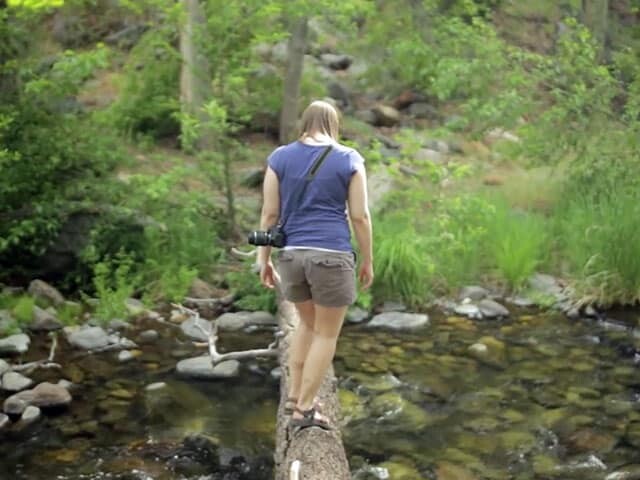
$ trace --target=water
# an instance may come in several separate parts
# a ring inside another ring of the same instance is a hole
[[[342,423],[345,444],[356,478],[370,478],[364,472],[376,467],[390,471],[392,479],[430,478],[439,480],[560,478],[565,479],[602,479],[615,470],[633,469],[640,461],[640,372],[636,355],[640,339],[624,322],[574,322],[555,315],[520,315],[506,321],[471,321],[459,318],[435,317],[430,326],[410,334],[347,326],[341,337],[335,363],[345,417]],[[2,439],[1,478],[28,479],[217,479],[216,472],[233,471],[236,478],[253,478],[270,478],[279,383],[268,375],[275,361],[260,362],[243,370],[239,378],[222,381],[186,381],[175,376],[173,369],[177,360],[205,352],[177,338],[175,331],[150,324],[139,327],[159,329],[162,339],[151,345],[142,345],[142,354],[130,363],[118,364],[114,352],[88,356],[73,352],[62,342],[57,358],[65,367],[63,372],[41,371],[33,375],[36,381],[71,379],[78,383],[70,409],[47,414],[37,424],[20,433],[5,434]],[[227,349],[250,348],[268,344],[271,332],[222,335]],[[25,361],[45,357],[48,345],[39,340]],[[144,387],[155,382],[165,382],[167,387],[150,393]],[[184,438],[198,433],[196,448]],[[215,460],[207,456],[207,445],[212,445]],[[221,468],[214,465],[223,456]]]

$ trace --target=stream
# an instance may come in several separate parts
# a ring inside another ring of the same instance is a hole
[[[434,314],[429,325],[412,332],[399,332],[346,324],[340,339],[335,366],[344,418],[341,426],[354,479],[435,479],[439,480],[508,479],[627,480],[640,479],[640,347],[637,312],[617,321],[569,320],[555,313],[523,312],[503,321],[471,320]],[[245,363],[237,378],[212,381],[186,380],[175,375],[176,361],[205,353],[204,349],[181,337],[175,328],[144,320],[135,330],[157,329],[160,339],[140,345],[140,355],[126,363],[117,362],[117,351],[90,355],[70,348],[62,338],[55,360],[63,365],[62,371],[38,370],[30,376],[37,382],[65,379],[74,382],[72,404],[62,411],[47,411],[36,424],[4,433],[1,439],[0,478],[41,480],[101,479],[134,480],[259,480],[272,478],[276,412],[279,392],[278,379],[269,373],[276,365],[274,360]],[[273,338],[270,330],[250,333],[223,333],[221,343],[227,351],[264,346]],[[24,362],[47,357],[49,345],[46,335],[36,335]]]

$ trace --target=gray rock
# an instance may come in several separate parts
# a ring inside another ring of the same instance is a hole
[[[441,165],[445,160],[445,156],[441,153],[435,150],[427,148],[420,148],[416,153],[414,157],[416,161],[422,162],[426,162],[431,163],[437,165]]]
[[[391,478],[389,471],[387,468],[368,465],[365,465],[358,470],[354,475],[353,480],[390,480]]]
[[[44,382],[37,385],[32,391],[33,397],[30,404],[43,408],[50,407],[55,407],[68,405],[72,401],[72,397],[68,390],[60,385],[47,382]]]
[[[56,288],[41,280],[37,279],[32,281],[29,285],[28,289],[28,293],[34,297],[40,299],[57,306],[64,304],[64,298]]]
[[[491,299],[485,298],[479,302],[478,306],[483,316],[487,318],[492,318],[505,317],[509,316],[509,312],[504,306],[497,302]]]
[[[476,319],[482,318],[482,314],[479,308],[475,305],[471,303],[463,303],[455,306],[454,311],[457,315],[465,316],[469,318]]]
[[[137,344],[128,338],[123,337],[121,338],[117,338],[117,341],[113,342],[114,344],[117,343],[118,347],[122,349],[132,349],[137,348]]]
[[[397,330],[406,329],[413,329],[421,327],[428,324],[430,318],[425,314],[421,314],[398,312],[386,312],[376,315],[367,325],[370,327],[383,327]]]
[[[34,397],[33,390],[26,390],[13,395],[7,398],[4,403],[3,408],[4,412],[11,415],[21,415],[26,408],[30,405]]]
[[[400,149],[402,145],[400,143],[389,137],[380,133],[376,133],[375,138],[379,141],[386,147],[392,150],[396,150]]]
[[[596,309],[591,305],[587,305],[585,308],[584,312],[585,316],[592,318],[596,318],[598,315],[598,313]]]
[[[29,425],[29,424],[33,423],[39,419],[41,415],[41,409],[35,406],[31,405],[26,408],[22,414],[20,421],[22,422],[23,426]]]
[[[350,323],[361,323],[366,320],[369,316],[369,312],[358,307],[350,307],[346,315],[346,321]]]
[[[177,373],[183,377],[210,379],[227,378],[238,376],[240,364],[237,360],[224,361],[213,367],[210,356],[207,355],[198,357],[186,359],[177,363]]]
[[[448,143],[442,140],[434,139],[430,139],[425,142],[424,146],[427,148],[435,151],[445,155],[450,153],[450,149]]]
[[[196,318],[191,317],[181,323],[180,327],[184,334],[189,337],[196,340],[205,342],[208,341],[208,337],[211,330],[211,322],[207,320],[202,319],[198,319],[196,324]]]
[[[30,342],[29,336],[21,333],[22,334],[17,334],[1,339],[0,340],[0,355],[5,354],[20,354],[24,353],[28,350]]]
[[[533,307],[536,303],[534,301],[526,297],[520,296],[515,296],[513,297],[508,297],[506,300],[510,303],[518,307],[525,308]]]
[[[340,81],[333,79],[327,84],[327,92],[330,97],[334,99],[338,104],[337,106],[344,109],[344,108],[348,107],[351,103],[352,94],[349,88]]]
[[[272,379],[279,380],[282,376],[282,368],[278,366],[278,367],[273,368],[270,372],[270,375]]]
[[[244,178],[242,179],[242,183],[245,187],[250,188],[256,189],[261,187],[262,185],[265,174],[264,168],[254,168],[244,174]],[[212,298],[210,297],[194,297],[195,298]],[[192,295],[189,297],[193,297]]]
[[[140,314],[144,312],[146,308],[143,303],[139,300],[134,298],[129,298],[125,300],[125,306],[130,315],[135,316]]]
[[[10,422],[10,418],[5,414],[4,413],[0,413],[0,431],[4,430],[5,428],[9,426]]]
[[[152,343],[156,341],[157,341],[160,336],[158,332],[156,330],[150,329],[151,330],[146,330],[140,333],[138,337],[139,342],[142,343]]]
[[[114,319],[109,322],[108,326],[109,330],[125,330],[130,328],[130,324],[125,321],[121,319]]]
[[[130,361],[135,358],[132,352],[128,350],[121,350],[118,354],[118,361],[122,363]]]
[[[355,117],[359,120],[368,124],[373,125],[376,123],[376,116],[373,111],[369,110],[357,110],[354,114]]]
[[[216,319],[215,321],[218,327],[222,330],[226,330],[233,331],[240,330],[251,325],[257,325],[261,326],[266,325],[277,325],[277,321],[274,315],[268,312],[261,311],[251,312],[246,312],[229,313],[225,313]]]
[[[2,389],[6,391],[14,392],[18,392],[30,387],[33,384],[33,380],[17,372],[10,371],[5,373],[2,377]]]
[[[580,312],[579,308],[575,307],[571,307],[573,308],[568,309],[565,314],[569,319],[574,320],[580,318]]]
[[[10,369],[10,365],[5,361],[6,360],[0,359],[0,376],[1,376]]]
[[[394,108],[387,105],[379,104],[374,106],[371,111],[373,112],[375,120],[374,125],[384,127],[392,127],[399,124],[401,119],[400,113]]]
[[[529,278],[528,281],[530,288],[540,293],[556,297],[562,294],[562,288],[555,277],[546,274],[536,273]]]
[[[69,391],[75,387],[75,385],[71,381],[64,379],[62,379],[58,381],[57,385],[58,385],[63,388],[64,388]]]
[[[33,312],[33,316],[34,320],[29,325],[29,329],[33,331],[46,331],[44,332],[59,330],[63,328],[63,326],[59,320],[55,316],[55,315],[46,310],[42,309],[38,306],[34,306]]]
[[[423,119],[436,120],[440,118],[440,114],[436,108],[429,104],[425,102],[417,102],[411,104],[408,109],[408,114],[413,117]]]
[[[147,385],[145,388],[146,391],[155,391],[159,390],[164,389],[168,386],[165,382],[157,382]]]
[[[321,62],[326,66],[334,70],[344,70],[349,68],[353,61],[353,59],[351,56],[343,54],[337,54],[325,53],[320,56]]]
[[[460,301],[463,301],[468,298],[473,301],[478,301],[483,299],[487,297],[490,292],[486,289],[480,286],[471,285],[471,286],[464,286],[460,292],[459,297]]]
[[[70,344],[78,348],[86,350],[92,350],[107,347],[110,343],[110,339],[108,334],[100,327],[89,327],[73,331],[67,338]]]
[[[192,282],[187,296],[192,298],[201,299],[209,299],[215,297],[216,291],[214,287],[205,281],[199,278],[195,278]],[[256,181],[259,180],[258,184],[252,184],[251,187],[256,187],[262,184],[262,179],[264,176],[264,169],[261,168],[251,172],[250,176],[256,175]]]
[[[275,61],[279,63],[284,64],[287,62],[288,56],[287,46],[287,42],[281,41],[272,47],[271,52],[271,58]]]
[[[389,301],[385,301],[382,306],[380,311],[381,313],[392,312],[403,312],[407,310],[407,309],[406,305],[401,302]]]
[[[605,480],[640,480],[640,464],[635,464],[633,465],[626,465],[611,473],[605,477]]]

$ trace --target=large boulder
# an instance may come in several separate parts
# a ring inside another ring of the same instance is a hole
[[[36,279],[29,284],[28,293],[38,299],[40,299],[57,306],[64,304],[64,298],[57,289],[42,280]]]
[[[31,401],[31,405],[43,408],[65,406],[71,402],[72,397],[68,390],[59,384],[54,384],[47,382],[43,382],[38,385],[32,390],[33,398]]]
[[[375,106],[371,110],[373,113],[375,118],[374,123],[375,126],[387,127],[391,127],[395,126],[399,124],[401,120],[400,112],[394,108],[387,105],[379,104]]]
[[[33,316],[34,320],[29,325],[29,329],[33,331],[43,331],[47,332],[61,329],[63,326],[56,316],[51,313],[47,310],[41,308],[36,305],[33,309]]]
[[[216,319],[215,321],[219,329],[224,330],[236,331],[252,325],[265,326],[277,325],[277,320],[273,314],[263,311],[250,312],[246,311],[231,313],[225,313]]]

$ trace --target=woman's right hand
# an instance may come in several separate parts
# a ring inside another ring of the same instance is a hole
[[[363,261],[359,268],[358,279],[363,290],[368,289],[372,285],[374,277],[373,265],[372,261]]]

